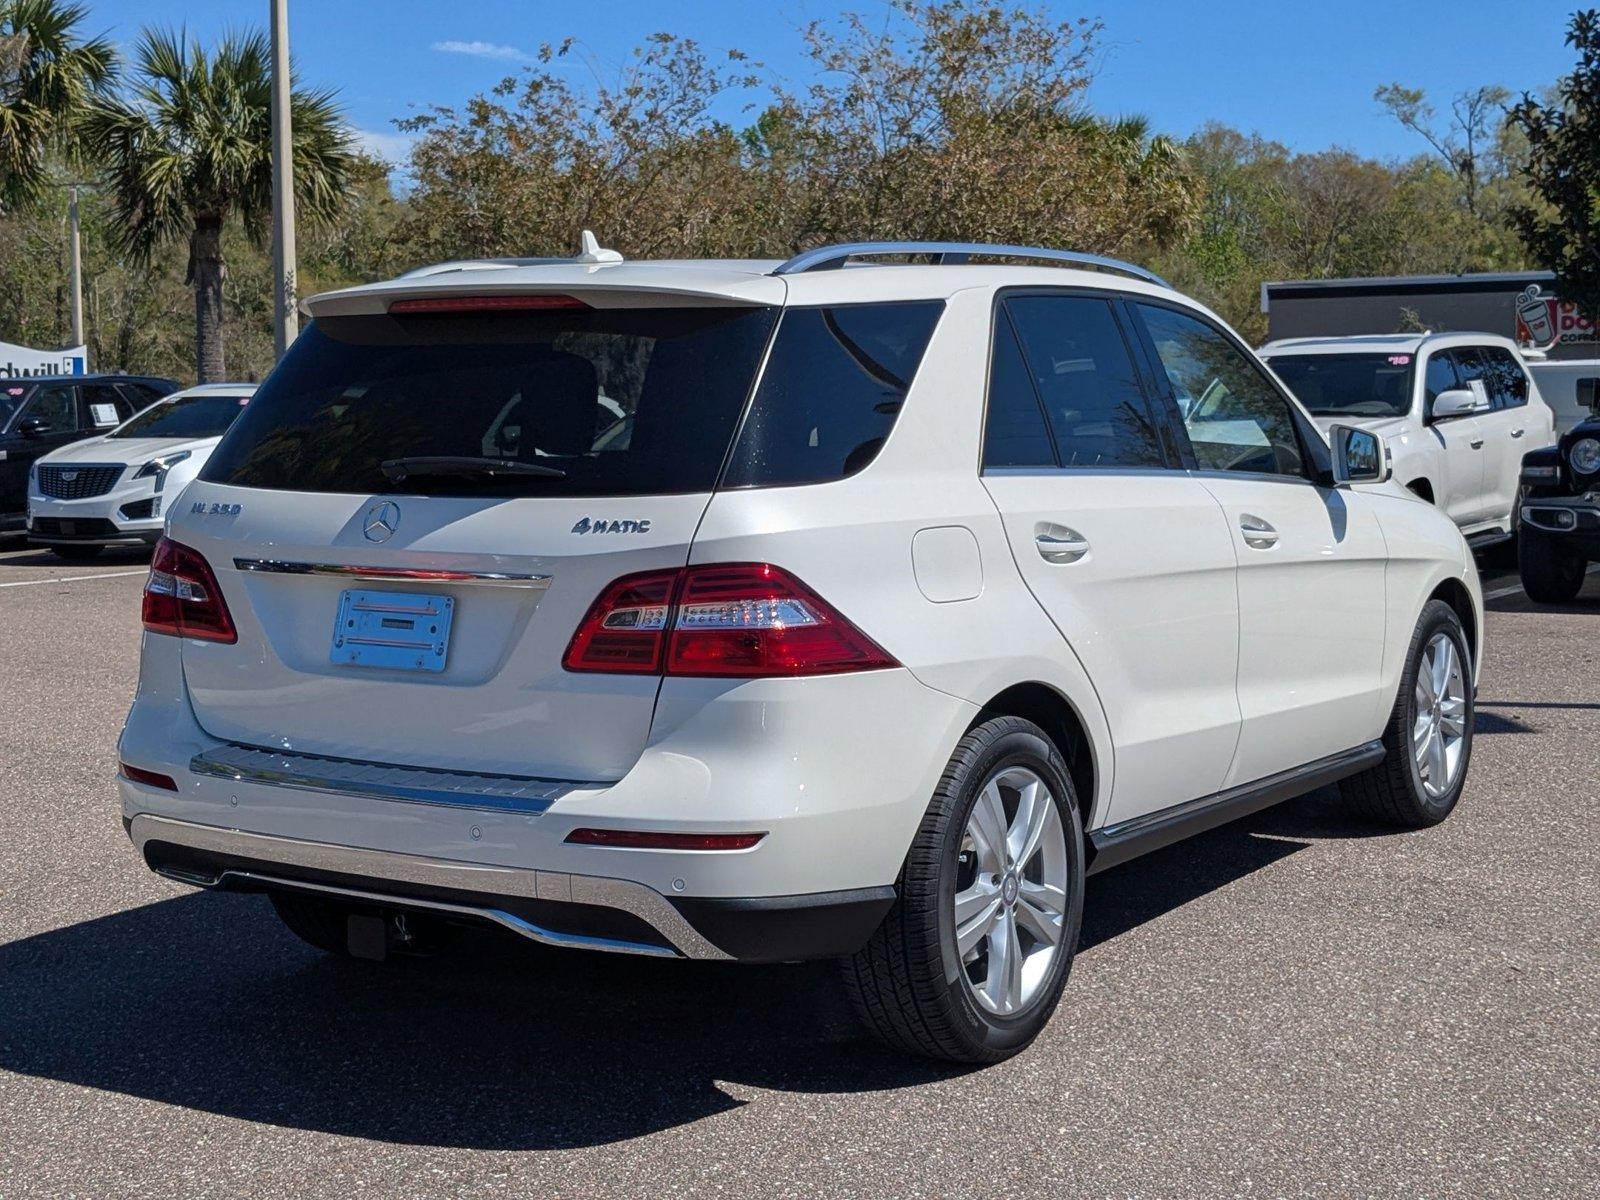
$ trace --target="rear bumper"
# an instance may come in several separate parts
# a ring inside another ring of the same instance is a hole
[[[126,821],[130,837],[151,870],[190,885],[240,891],[310,893],[378,907],[421,910],[497,925],[534,941],[560,947],[702,960],[783,961],[836,957],[858,950],[883,918],[896,894],[891,886],[801,896],[670,900],[647,886],[627,880],[422,857],[267,836],[141,814]]]
[[[801,680],[694,681],[694,701],[657,714],[658,728],[630,772],[614,782],[571,782],[475,776],[231,747],[202,729],[188,700],[178,639],[146,633],[139,691],[118,745],[124,763],[173,778],[177,791],[118,777],[123,815],[151,867],[195,884],[261,889],[322,883],[402,902],[458,904],[532,937],[594,933],[572,908],[547,911],[544,901],[618,910],[638,919],[628,940],[683,956],[787,961],[847,954],[864,943],[892,901],[894,883],[950,752],[978,711],[973,705],[927,687],[903,669]],[[567,841],[577,828],[700,834],[760,831],[760,843],[740,850],[645,849]],[[340,877],[332,882],[306,874],[321,870]]]

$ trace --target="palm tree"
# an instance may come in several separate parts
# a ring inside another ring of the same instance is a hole
[[[78,124],[93,102],[107,95],[114,79],[117,58],[109,39],[82,40],[76,31],[88,14],[83,6],[51,0],[0,0],[0,209],[8,211],[36,201],[48,179],[48,154],[53,150],[72,151]]]
[[[223,228],[236,216],[254,241],[264,240],[271,207],[270,74],[267,38],[260,32],[228,36],[211,54],[182,32],[146,30],[136,50],[134,79],[129,97],[99,102],[85,123],[86,145],[102,165],[115,212],[111,224],[123,247],[136,261],[147,262],[159,249],[186,237],[189,254],[186,280],[195,291],[197,373],[201,382],[223,379]],[[296,90],[291,101],[295,195],[298,210],[312,221],[333,217],[345,202],[354,158],[349,130],[330,92]]]

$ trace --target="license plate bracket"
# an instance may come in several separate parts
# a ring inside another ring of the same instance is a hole
[[[440,673],[445,669],[453,621],[454,597],[430,593],[408,593],[351,588],[341,593],[329,660],[336,664],[369,668]]]

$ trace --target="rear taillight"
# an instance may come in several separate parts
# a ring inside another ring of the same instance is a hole
[[[659,571],[624,576],[611,583],[594,602],[569,645],[563,662],[567,670],[659,674],[664,643],[673,596],[680,571]]]
[[[608,586],[590,608],[568,648],[563,664],[570,671],[647,673],[686,676],[733,677],[799,676],[831,674],[898,666],[895,659],[791,574],[769,564],[719,564],[626,576]]]
[[[237,642],[236,630],[212,570],[202,555],[192,548],[163,537],[157,544],[143,598],[143,622],[145,629],[158,633],[228,643]]]

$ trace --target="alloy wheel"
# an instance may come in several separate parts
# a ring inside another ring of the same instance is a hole
[[[977,1003],[991,1013],[1011,1017],[1026,1009],[1043,991],[1061,951],[1067,901],[1068,870],[1065,833],[1056,800],[1044,780],[1030,768],[1014,766],[996,771],[982,787],[962,835],[953,903],[956,946],[968,990]]]
[[[1461,769],[1467,737],[1466,714],[1466,681],[1463,663],[1455,642],[1446,632],[1435,632],[1425,648],[1416,674],[1415,707],[1411,739],[1420,778],[1429,797],[1437,799],[1447,794],[1455,784]]]

